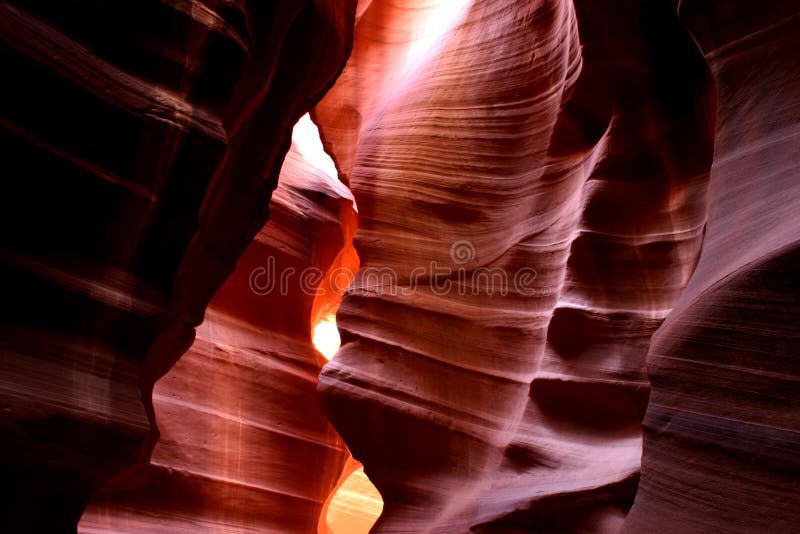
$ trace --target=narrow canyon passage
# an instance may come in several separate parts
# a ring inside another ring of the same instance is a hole
[[[323,150],[317,129],[306,114],[294,127],[291,146],[270,204],[270,219],[245,252],[236,269],[212,299],[193,346],[156,385],[152,399],[161,436],[153,452],[144,485],[132,491],[115,493],[90,503],[77,530],[82,533],[211,531],[264,532],[318,532],[322,534],[366,534],[380,513],[380,497],[317,407],[316,384],[323,362],[332,357],[339,345],[334,318],[341,297],[359,266],[352,242],[358,213],[350,191],[339,181],[335,167]]]
[[[0,332],[0,533],[496,534],[791,533],[800,525],[800,22],[798,0],[36,0],[0,0],[0,53],[4,68],[0,121],[4,187],[0,200],[0,271],[4,285]]]

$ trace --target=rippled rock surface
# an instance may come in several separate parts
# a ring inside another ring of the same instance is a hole
[[[73,532],[90,495],[101,490],[118,490],[138,484],[157,436],[151,397],[154,383],[190,346],[207,304],[267,219],[269,200],[288,146],[292,126],[324,93],[343,66],[351,45],[355,2],[303,1],[238,2],[149,0],[0,1],[0,50],[5,74],[2,101],[3,193],[0,197],[0,266],[3,282],[2,343],[0,395],[0,469],[3,491],[0,501],[0,530],[11,532]]]
[[[210,531],[351,534],[344,525],[368,526],[379,505],[363,474],[346,483],[359,461],[384,502],[374,533],[793,532],[800,518],[800,389],[798,385],[800,186],[800,6],[794,0],[310,0],[304,1],[198,0],[40,1],[0,0],[0,52],[4,58],[2,239],[0,250],[4,289],[0,397],[0,531],[60,531],[94,532]],[[340,306],[332,276],[342,266],[355,277],[336,314],[343,346],[327,365],[311,344],[313,326]],[[290,141],[291,126],[309,109],[336,168],[324,170]],[[311,291],[262,292],[270,256],[276,273],[318,269]]]

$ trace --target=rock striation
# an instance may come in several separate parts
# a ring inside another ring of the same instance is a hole
[[[333,0],[256,2],[176,1],[42,2],[0,1],[0,48],[5,72],[0,123],[5,171],[0,213],[3,294],[0,419],[0,530],[10,532],[73,532],[89,496],[101,488],[120,489],[137,483],[157,437],[151,400],[153,384],[189,348],[208,302],[267,219],[270,193],[275,187],[293,124],[318,100],[343,66],[351,44],[355,2]]]
[[[703,265],[685,292],[701,254],[712,266],[726,265],[721,257],[763,261],[797,236],[793,156],[767,168],[762,185],[748,175],[759,172],[759,160],[726,162],[726,152],[739,144],[735,115],[745,112],[770,143],[753,134],[753,143],[766,153],[792,141],[795,105],[776,96],[796,78],[794,65],[774,58],[774,80],[761,86],[772,94],[757,107],[745,76],[715,62],[694,26],[715,26],[693,2],[683,2],[680,13],[672,2],[446,1],[425,4],[373,1],[357,21],[353,55],[341,77],[315,110],[323,133],[360,206],[356,244],[363,266],[338,315],[345,345],[321,375],[320,389],[328,415],[385,499],[385,507],[375,532],[617,532],[636,494],[642,446],[641,420],[648,405],[647,354],[651,336],[667,317],[678,318],[694,287],[704,288]],[[675,489],[671,470],[675,434],[664,431],[675,413],[669,403],[711,402],[694,381],[704,356],[690,356],[707,341],[702,329],[692,350],[680,344],[681,360],[650,354],[655,388],[670,386],[698,398],[688,402],[674,391],[653,392],[668,408],[651,406],[646,424],[655,455],[649,479],[627,528],[636,533],[669,524],[701,531],[731,524],[721,516],[734,505],[745,514],[748,507],[732,498],[704,523],[691,521],[700,508],[683,507],[684,521],[668,507],[654,513]],[[781,345],[777,366],[762,377],[761,388],[782,376],[770,409],[796,384],[786,367],[793,322],[775,338],[765,333],[755,346]],[[770,220],[750,229],[747,257],[732,243],[753,210],[749,197],[738,192],[753,187],[753,199],[771,207]],[[783,425],[775,436],[779,466],[788,466],[795,412],[782,404]],[[767,48],[789,46],[793,20],[777,14],[765,21],[779,24],[773,35],[757,32]],[[761,498],[780,497],[764,509],[765,515],[798,498],[790,489],[791,470],[772,494],[764,477]],[[697,463],[675,468],[690,470],[677,491],[688,500],[703,490]],[[787,312],[788,273],[771,293],[773,318]],[[737,169],[735,179],[708,191],[711,166]],[[657,342],[685,343],[688,324],[680,320],[671,336],[668,322]],[[688,434],[706,427],[693,416],[674,432]],[[768,442],[762,430],[739,454]],[[703,310],[711,326],[729,311]],[[731,421],[715,436],[720,444],[733,432]],[[748,484],[731,472],[743,500]],[[724,397],[716,398],[716,410],[731,410]],[[759,293],[750,293],[749,300],[758,308]],[[773,203],[768,192],[788,198]],[[717,17],[731,16],[719,7]]]
[[[800,520],[800,375],[798,366],[800,319],[797,284],[800,267],[800,160],[797,154],[800,138],[800,58],[796,52],[800,38],[800,7],[794,2],[776,1],[757,4],[741,1],[718,3],[684,0],[680,7],[681,19],[699,44],[714,75],[718,96],[714,160],[708,194],[709,218],[701,259],[689,284],[653,341],[647,358],[652,391],[644,423],[642,477],[635,504],[625,524],[625,532],[650,531],[666,524],[675,532],[794,532]]]
[[[316,533],[324,505],[335,488],[350,455],[320,410],[315,394],[318,375],[325,360],[311,345],[312,310],[336,308],[341,295],[322,289],[319,281],[303,273],[325,272],[352,252],[352,226],[356,219],[351,195],[339,181],[311,165],[294,144],[286,159],[270,205],[270,219],[247,248],[234,271],[213,298],[193,346],[154,387],[153,402],[161,437],[153,452],[146,485],[134,490],[99,496],[92,501],[80,523],[79,533],[189,532],[204,531]],[[358,267],[347,263],[350,272]]]
[[[793,532],[800,519],[800,389],[798,385],[800,229],[800,7],[795,0],[292,0],[66,0],[58,2],[0,0],[0,48],[6,72],[0,121],[6,178],[0,202],[0,268],[5,282],[0,334],[0,532],[253,532],[349,534],[366,529],[380,512],[374,533],[446,534],[704,532]],[[337,313],[342,348],[328,364],[312,345],[314,327]],[[300,141],[316,125],[335,166]]]

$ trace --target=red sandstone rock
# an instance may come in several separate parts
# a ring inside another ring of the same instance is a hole
[[[91,503],[80,524],[79,532],[175,532],[210,531],[315,533],[325,504],[339,479],[350,453],[319,410],[315,392],[317,377],[325,360],[311,345],[312,309],[336,307],[339,296],[329,292],[315,296],[318,282],[309,287],[301,286],[301,273],[315,267],[324,273],[344,249],[352,250],[348,227],[354,216],[352,198],[338,180],[315,169],[293,148],[288,155],[270,205],[270,220],[246,250],[233,273],[212,300],[192,348],[155,386],[153,401],[161,437],[152,455],[148,483],[133,491],[102,496]],[[281,285],[281,276],[292,270],[295,274]]]
[[[792,532],[800,518],[797,269],[800,231],[798,5],[788,0],[710,2],[698,0],[385,0],[289,2],[25,2],[0,1],[0,40],[9,75],[3,94],[4,168],[11,170],[3,198],[2,266],[8,288],[2,331],[0,466],[4,481],[0,529],[58,531],[74,526],[90,492],[115,490],[95,498],[80,527],[84,532],[232,531],[323,532],[332,491],[353,464],[312,398],[322,360],[309,345],[312,324],[335,309],[336,301],[293,294],[284,299],[259,298],[250,287],[249,273],[275,252],[283,269],[315,266],[329,274],[358,260],[348,243],[357,224],[341,184],[309,174],[296,151],[289,152],[267,226],[267,205],[293,122],[328,88],[342,65],[355,21],[354,51],[344,71],[313,113],[343,181],[351,186],[359,208],[358,250],[363,265],[339,313],[344,345],[319,378],[323,409],[386,501],[375,532]],[[155,439],[150,389],[189,346],[206,304],[225,279],[193,346],[156,387],[154,402],[162,432],[146,481],[140,477]]]
[[[353,56],[342,75],[315,112],[341,171],[347,174],[361,213],[356,245],[363,264],[352,296],[346,297],[338,316],[346,341],[337,358],[324,369],[320,386],[331,419],[384,497],[385,507],[377,532],[616,531],[620,526],[636,492],[641,448],[640,422],[649,398],[645,362],[649,340],[687,284],[699,256],[706,218],[706,192],[714,133],[713,85],[701,54],[668,2],[598,4],[594,2],[445,2],[435,16],[410,4],[375,0],[357,24]],[[396,285],[407,286],[432,261],[454,270],[447,281],[423,277],[414,292],[394,294],[371,274],[387,267],[397,273]],[[494,268],[510,280],[523,269],[535,269],[534,285],[493,294],[475,272]],[[458,267],[473,284],[467,291],[441,290],[458,281]]]
[[[644,423],[642,478],[634,507],[624,526],[627,533],[661,530],[665,524],[673,532],[794,532],[800,522],[800,387],[798,383],[798,334],[800,327],[798,289],[800,222],[800,56],[797,52],[800,39],[800,7],[796,2],[776,1],[757,3],[738,1],[717,3],[683,0],[680,16],[702,48],[714,76],[718,95],[715,153],[708,196],[709,220],[700,262],[686,290],[653,340],[648,357],[648,371],[653,388]]]
[[[0,469],[3,491],[0,501],[0,531],[60,532],[74,530],[89,494],[104,486],[118,489],[135,483],[147,460],[157,437],[151,402],[152,384],[189,348],[209,298],[234,269],[235,263],[267,219],[267,207],[294,123],[321,96],[341,68],[349,51],[356,2],[330,0],[222,3],[201,1],[32,2],[7,0],[0,2],[0,44],[4,69],[2,129],[4,177],[1,201],[3,299],[0,404]]]

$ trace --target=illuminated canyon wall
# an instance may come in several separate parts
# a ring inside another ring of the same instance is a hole
[[[241,256],[236,269],[214,296],[192,347],[154,387],[153,404],[161,436],[153,452],[146,484],[132,491],[113,493],[94,500],[83,515],[79,532],[176,532],[211,531],[316,533],[324,503],[333,491],[349,458],[346,448],[320,411],[315,394],[317,377],[325,360],[312,346],[313,309],[336,307],[340,295],[320,291],[320,281],[303,273],[324,272],[337,265],[356,270],[351,244],[355,221],[354,205],[348,190],[336,178],[313,166],[303,154],[298,139],[288,154],[270,204],[270,219]]]
[[[619,528],[635,496],[641,455],[641,421],[647,407],[649,388],[645,362],[649,340],[684,289],[700,256],[708,207],[706,199],[714,136],[714,86],[702,55],[668,3],[632,3],[626,12],[593,2],[452,1],[420,9],[413,3],[374,1],[357,24],[353,54],[343,74],[317,108],[321,128],[359,203],[359,227],[355,243],[363,266],[337,316],[345,344],[320,377],[320,390],[330,418],[383,496],[386,506],[377,526],[379,532],[611,531]],[[411,291],[393,291],[371,274],[387,268],[397,275],[396,284]]]
[[[6,302],[2,325],[0,530],[12,532],[247,532],[359,534],[368,530],[387,533],[654,532],[793,532],[800,519],[800,389],[798,385],[798,240],[800,236],[800,7],[794,1],[618,0],[401,0],[28,2],[0,0],[0,40],[7,73],[2,121],[7,172],[2,247]],[[335,349],[334,312],[342,344],[330,363],[317,350]],[[290,129],[309,110],[330,160],[326,160],[307,116]]]
[[[320,390],[332,421],[383,495],[385,505],[377,532],[628,532],[793,531],[798,521],[798,488],[797,257],[800,218],[797,146],[799,120],[797,43],[798,5],[788,2],[591,2],[444,1],[425,4],[375,1],[358,21],[353,54],[344,72],[317,109],[321,129],[360,206],[360,223],[355,242],[363,267],[338,314],[345,344],[321,375]],[[388,291],[379,273],[388,267],[403,291]],[[536,274],[515,284],[514,274]]]

